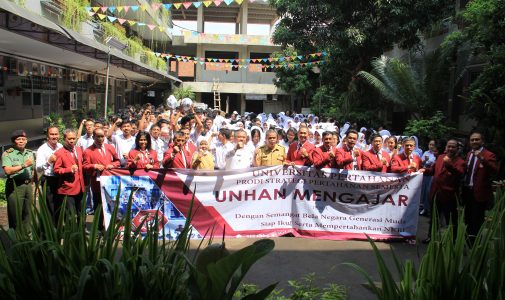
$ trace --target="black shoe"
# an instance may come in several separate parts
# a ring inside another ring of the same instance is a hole
[[[422,241],[423,244],[429,244],[431,242],[431,238],[429,237],[423,240]]]

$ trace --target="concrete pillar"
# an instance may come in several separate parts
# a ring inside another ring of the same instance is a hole
[[[204,12],[203,10],[204,8],[202,4],[197,10],[197,31],[200,32],[204,32]]]
[[[240,97],[241,102],[240,105],[240,113],[241,115],[245,112],[246,108],[246,99],[245,94],[241,94]]]
[[[195,64],[195,81],[201,81],[202,79],[202,73],[204,69],[204,65],[203,65],[199,63]],[[197,44],[196,55],[198,57],[204,57],[205,52],[202,44]]]
[[[247,31],[248,15],[248,1],[244,1],[240,7],[240,12],[239,10],[240,17],[239,15],[240,25],[240,34],[242,34],[247,35]]]

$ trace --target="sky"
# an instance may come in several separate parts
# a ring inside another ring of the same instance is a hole
[[[210,22],[206,22],[204,27],[205,33],[220,34],[235,34],[235,23],[222,23]],[[247,31],[248,35],[270,35],[270,26],[267,24],[247,24]],[[174,24],[179,26],[173,26],[173,33],[176,35],[181,35],[181,27],[187,29],[196,31],[197,27],[196,21],[187,21],[173,20]]]

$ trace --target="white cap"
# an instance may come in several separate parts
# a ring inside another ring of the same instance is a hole
[[[232,115],[233,114],[239,115],[238,114],[238,112],[237,111],[233,111]]]

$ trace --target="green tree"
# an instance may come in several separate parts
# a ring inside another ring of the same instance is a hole
[[[305,65],[303,66],[299,65],[295,67],[287,67],[290,62],[284,61],[279,64],[283,67],[276,69],[276,80],[274,80],[274,84],[289,93],[299,96],[301,100],[296,110],[300,110],[301,107],[309,107],[309,98],[317,86],[319,76],[313,72],[314,65]],[[270,56],[273,58],[277,58],[289,56],[295,56],[298,54],[292,48],[288,48],[280,52],[275,52]]]
[[[421,66],[415,66],[402,61],[399,59],[382,56],[372,61],[373,68],[371,73],[365,71],[361,71],[356,75],[360,78],[364,78],[368,84],[378,91],[386,100],[390,101],[396,105],[403,107],[408,114],[415,119],[429,118],[437,109],[441,109],[447,98],[446,90],[448,69],[445,58],[438,50],[427,55],[421,60],[425,64]]]
[[[271,4],[275,7],[281,19],[273,35],[273,41],[285,47],[292,47],[299,53],[311,53],[325,51],[329,54],[329,58],[322,68],[321,79],[321,85],[329,85],[334,92],[333,98],[341,101],[334,101],[333,105],[337,110],[342,101],[351,104],[348,113],[355,111],[372,111],[377,107],[376,94],[365,85],[358,82],[356,75],[360,70],[370,70],[370,62],[375,57],[379,57],[383,52],[393,48],[396,44],[404,49],[419,45],[420,39],[418,33],[430,27],[432,23],[450,14],[452,1],[446,0],[420,0],[416,1],[404,0],[392,1],[346,0],[342,1],[324,0],[317,1],[305,0],[271,0]],[[325,106],[325,110],[331,109]]]
[[[488,62],[470,86],[467,104],[467,114],[478,121],[478,128],[493,137],[494,151],[503,158],[505,154],[505,37],[505,0],[475,0],[468,3],[467,7],[458,16],[460,23],[465,26],[447,37],[445,45],[453,50],[455,60],[459,59],[464,48],[469,47],[479,61]],[[503,167],[500,174],[504,173]]]

